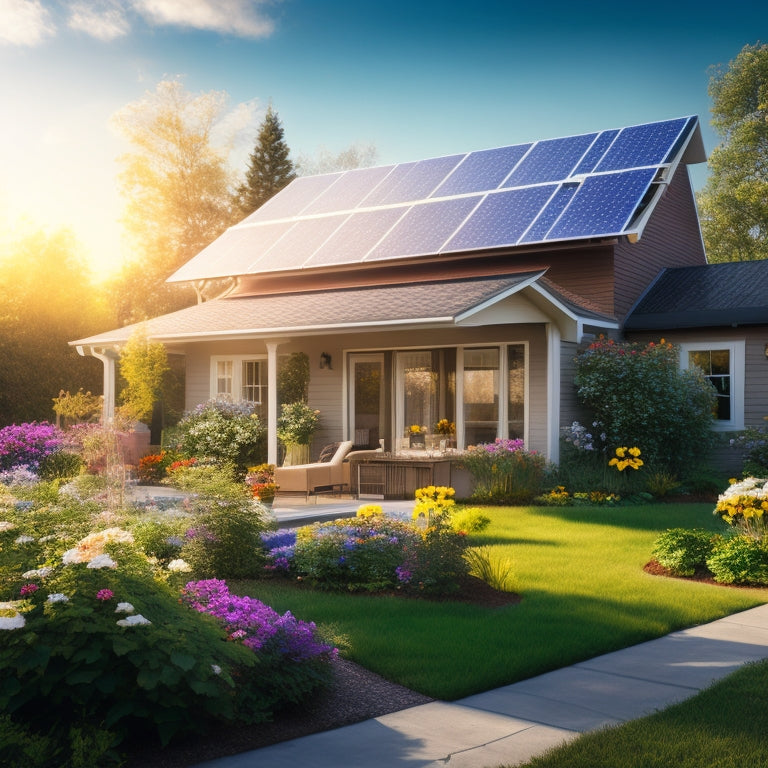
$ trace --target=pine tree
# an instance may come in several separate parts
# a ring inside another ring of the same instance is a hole
[[[238,189],[238,203],[244,215],[248,215],[258,208],[296,177],[295,167],[289,156],[289,149],[284,139],[284,132],[279,118],[270,105],[260,128],[254,149],[250,156],[245,181]]]

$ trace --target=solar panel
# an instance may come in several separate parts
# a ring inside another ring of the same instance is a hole
[[[305,265],[307,267],[352,263],[363,260],[366,255],[410,208],[409,205],[354,213],[322,244]]]
[[[391,165],[363,169],[346,171],[337,181],[318,196],[306,207],[302,211],[302,215],[308,215],[352,209],[359,205],[370,191],[374,187],[388,175],[395,166]]]
[[[567,178],[593,142],[596,133],[559,139],[541,141],[532,146],[528,153],[501,186],[505,188],[557,181]]]
[[[254,223],[299,215],[315,198],[340,179],[341,173],[333,174],[302,177],[297,178],[246,218],[244,223]]]
[[[459,162],[465,156],[461,155],[455,155],[419,161],[409,169],[409,172],[400,179],[398,184],[392,186],[377,204],[393,204],[418,201],[429,197],[446,176]],[[370,201],[366,198],[365,205],[369,205]]]
[[[441,247],[456,230],[479,201],[480,197],[464,197],[444,200],[413,206],[378,246],[366,257],[366,261],[396,258],[438,253]]]
[[[596,167],[595,171],[602,172],[661,164],[665,162],[671,148],[676,143],[681,131],[686,127],[687,117],[663,122],[630,127],[621,130],[611,146]]]
[[[446,245],[442,252],[460,251],[514,245],[530,225],[545,204],[556,190],[554,184],[509,190],[487,195],[470,217]]]
[[[638,213],[650,210],[656,199],[651,186],[660,170],[679,161],[698,123],[696,116],[398,164],[297,179],[239,225],[232,228],[174,274],[174,281],[281,270],[285,271],[406,258],[566,240],[606,237],[639,232]],[[696,162],[701,151],[699,141],[685,161]]]
[[[604,236],[620,234],[630,222],[633,214],[645,195],[656,173],[656,169],[650,168],[588,177],[581,185],[558,221],[552,228],[546,238],[547,241],[567,239]]]
[[[517,243],[528,243],[544,241],[550,229],[569,203],[578,188],[577,183],[563,184],[552,197],[523,236]]]
[[[296,267],[304,264],[317,249],[345,220],[349,214],[336,215],[298,220],[268,251],[252,264],[249,271],[255,268],[259,271],[270,271]]]
[[[485,191],[496,189],[514,168],[532,144],[521,144],[501,148],[472,152],[466,157],[434,192],[432,197],[441,197]]]

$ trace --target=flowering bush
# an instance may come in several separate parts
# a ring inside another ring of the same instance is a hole
[[[64,433],[54,425],[44,421],[10,425],[0,429],[0,469],[8,470],[21,465],[33,471],[38,470],[43,460],[57,451],[61,450],[64,444]]]
[[[534,452],[526,451],[522,440],[497,438],[495,442],[469,447],[461,461],[472,475],[475,482],[474,499],[498,503],[527,504],[541,493],[546,465],[544,457]]]
[[[732,480],[728,489],[719,495],[714,514],[722,518],[727,524],[735,526],[743,533],[759,540],[764,540],[766,532],[766,520],[768,516],[768,480],[750,477],[740,481]]]
[[[243,403],[231,403],[215,400],[201,404],[179,422],[171,437],[174,447],[186,456],[209,459],[219,462],[231,462],[237,467],[239,472],[244,475],[248,466],[258,463],[264,452],[265,429],[251,404]]]
[[[139,481],[144,484],[160,484],[166,477],[167,471],[179,457],[177,453],[162,450],[159,454],[146,455],[139,460],[139,464],[137,472]]]
[[[285,445],[308,445],[311,441],[313,435],[320,425],[319,411],[311,409],[304,401],[285,403],[281,405],[281,414],[278,419],[277,426],[277,436]]]
[[[384,514],[382,506],[375,504],[366,504],[359,507],[356,513],[356,517],[361,518],[365,518],[378,517]]]
[[[456,491],[450,487],[441,486],[437,487],[433,485],[418,489],[414,492],[416,501],[412,517],[416,521],[422,520],[426,526],[433,518],[448,514],[455,504],[454,496]]]
[[[715,390],[699,369],[679,370],[678,349],[663,340],[659,344],[620,343],[601,337],[577,357],[575,379],[579,398],[590,410],[606,435],[606,443],[612,446],[642,444],[651,466],[666,468],[673,472],[680,472],[701,457],[711,444],[711,427],[716,396]]]
[[[744,463],[743,472],[745,476],[768,476],[768,433],[765,428],[748,428],[729,441],[731,447],[741,451]]]
[[[121,759],[114,749],[131,738],[145,738],[153,727],[161,744],[184,732],[198,732],[215,723],[265,722],[280,704],[296,702],[330,678],[327,662],[335,652],[318,638],[314,625],[277,614],[256,601],[227,594],[224,583],[204,611],[190,609],[189,600],[182,602],[160,575],[158,565],[139,548],[145,542],[141,526],[128,522],[91,528],[83,535],[71,537],[88,519],[92,527],[111,517],[90,503],[66,499],[67,508],[42,506],[23,512],[6,510],[0,529],[0,707],[7,725],[36,745],[37,764],[58,768],[73,765],[108,765]],[[169,571],[179,575],[188,568],[178,557],[166,564]],[[32,764],[24,757],[2,753],[13,764]],[[86,762],[78,762],[75,754],[87,754]],[[220,613],[229,604],[227,623]]]
[[[265,463],[249,469],[245,479],[250,488],[254,498],[258,501],[268,504],[273,501],[279,487],[274,481],[275,465]]]

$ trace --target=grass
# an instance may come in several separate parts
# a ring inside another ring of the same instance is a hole
[[[450,700],[487,690],[768,602],[768,589],[736,589],[652,576],[643,571],[658,534],[671,527],[702,527],[720,530],[723,524],[713,516],[710,504],[662,504],[625,507],[544,507],[488,508],[485,512],[493,520],[484,533],[471,535],[472,544],[489,546],[511,560],[522,603],[496,610],[458,603],[330,593],[296,588],[279,580],[244,582],[232,587],[259,598],[280,612],[289,610],[297,617],[333,627],[347,639],[347,657],[395,682],[439,699]]]
[[[768,662],[748,665],[690,699],[647,717],[621,725],[584,735],[567,745],[550,751],[526,764],[525,768],[667,768],[739,768],[768,765],[768,741],[765,737],[765,716],[768,709]]]

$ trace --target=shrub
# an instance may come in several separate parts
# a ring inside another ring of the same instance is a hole
[[[657,498],[664,498],[681,486],[680,482],[676,476],[666,471],[657,471],[650,474],[646,479],[646,487],[649,493]]]
[[[514,591],[513,581],[514,577],[511,558],[502,557],[489,546],[467,548],[464,557],[469,567],[469,574],[480,579],[496,590],[504,592],[510,592]]]
[[[79,475],[84,468],[84,462],[78,454],[63,450],[59,450],[48,455],[41,460],[40,465],[40,477],[44,480],[68,480]]]
[[[221,401],[210,401],[200,405],[180,421],[170,439],[175,447],[186,456],[211,459],[217,462],[229,462],[235,465],[239,473],[244,476],[248,466],[261,463],[265,449],[265,430],[252,404],[242,403],[234,404]]]
[[[679,473],[699,459],[712,443],[711,426],[716,395],[713,387],[699,369],[679,370],[678,349],[662,340],[660,344],[619,343],[601,337],[577,357],[575,378],[579,399],[590,409],[605,435],[608,446],[642,445],[650,465]]]
[[[156,558],[161,565],[166,565],[175,559],[179,558],[184,541],[183,535],[188,526],[184,520],[175,519],[141,519],[130,525],[130,531],[134,538],[135,542],[148,557]]]
[[[750,536],[744,535],[738,535],[717,541],[712,553],[707,560],[707,566],[714,575],[715,581],[726,584],[739,584],[763,586],[768,585],[768,549],[760,542]]]
[[[62,448],[64,441],[64,433],[55,426],[44,421],[10,425],[0,429],[0,469],[8,470],[18,466],[23,466],[36,472],[44,459]]]
[[[768,476],[768,434],[765,429],[757,428],[747,428],[730,441],[731,446],[742,451],[744,465],[742,473],[746,476]]]
[[[498,503],[523,504],[528,503],[541,493],[545,475],[546,464],[543,456],[534,452],[525,451],[523,440],[506,440],[497,438],[495,442],[470,447],[464,455],[462,462],[472,475],[475,482],[475,488],[472,495],[473,499]]]
[[[308,445],[311,441],[312,436],[319,426],[319,411],[312,409],[303,400],[291,403],[284,403],[281,407],[281,414],[278,418],[277,427],[277,436],[285,445]]]
[[[706,567],[708,558],[711,554],[717,537],[710,532],[699,529],[688,529],[676,528],[668,530],[656,539],[652,553],[655,559],[672,573],[678,576],[693,576],[697,571]]]
[[[415,550],[420,545],[421,537],[418,531],[408,524],[381,517],[323,522],[300,528],[297,533],[292,563],[293,570],[316,587],[329,590],[372,591],[395,588],[399,585],[398,569],[403,563],[405,551]]]

